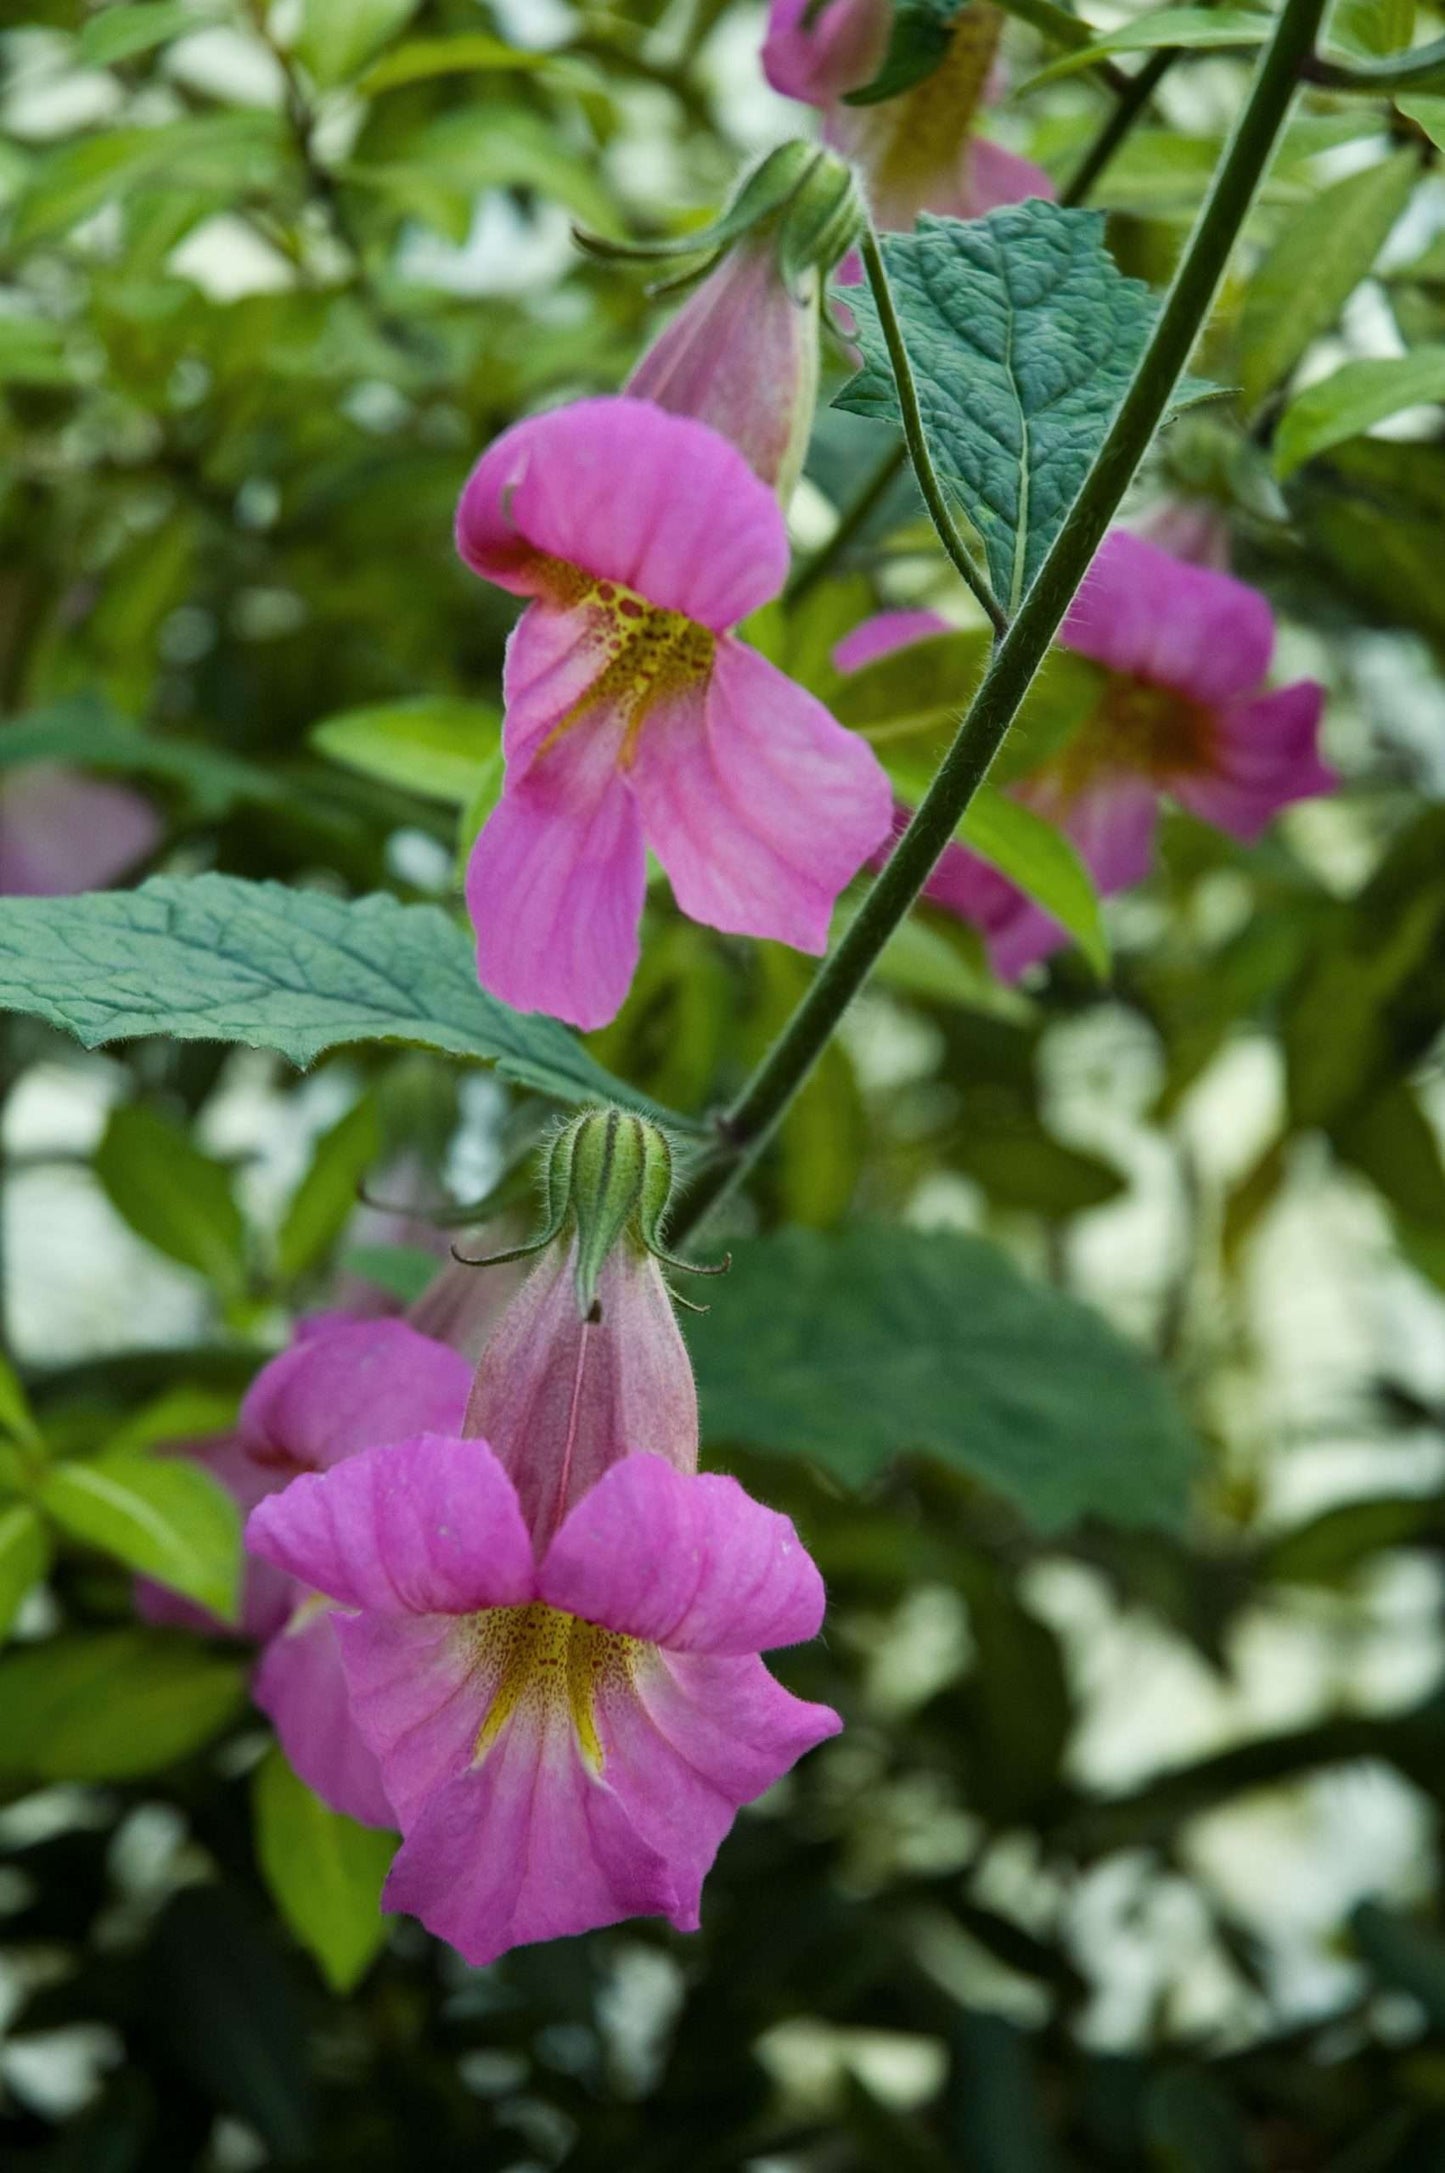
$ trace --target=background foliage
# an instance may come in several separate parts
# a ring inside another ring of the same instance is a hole
[[[691,1329],[710,1453],[795,1514],[829,1577],[830,1634],[784,1669],[850,1723],[726,1844],[695,1941],[641,1923],[468,1971],[413,1926],[376,1917],[386,1844],[323,1809],[268,1744],[235,1645],[135,1625],[131,1575],[152,1574],[224,1614],[234,1602],[238,1534],[219,1489],[157,1446],[219,1429],[291,1317],[359,1286],[411,1295],[443,1243],[414,1211],[488,1193],[558,1101],[609,1088],[697,1121],[742,1078],[806,983],[806,961],[713,937],[651,897],[643,968],[622,1018],[588,1045],[480,996],[453,907],[456,859],[496,794],[500,654],[512,608],[453,559],[451,506],[475,451],[521,410],[619,384],[655,316],[639,282],[570,248],[569,218],[605,234],[673,232],[717,203],[745,154],[800,124],[758,86],[759,8],[716,0],[490,8],[472,0],[38,0],[0,41],[0,766],[59,760],[137,783],[166,817],[155,888],[107,901],[99,1004],[7,907],[0,982],[23,1011],[5,1038],[7,1312],[14,1369],[0,1372],[1,2157],[15,2169],[345,2167],[1176,2169],[1356,2173],[1445,2163],[1445,1958],[1434,1840],[1445,1775],[1438,1552],[1445,1529],[1445,1205],[1439,1055],[1445,964],[1442,528],[1445,257],[1440,98],[1309,96],[1291,125],[1199,361],[1227,394],[1166,431],[1140,496],[1207,501],[1286,620],[1281,662],[1326,676],[1342,798],[1297,811],[1253,852],[1174,815],[1157,879],[1124,901],[1023,995],[998,989],[956,924],[917,913],[785,1126],[736,1221],[736,1267]],[[1122,273],[1162,281],[1218,155],[1260,29],[1248,11],[1180,9],[1108,40],[1123,66],[1176,55],[1090,195]],[[839,562],[756,638],[824,688],[830,644],[874,604],[958,597],[904,484]],[[1067,183],[1112,110],[1108,83],[1021,4],[1008,36],[1017,94],[989,124]],[[859,677],[839,715],[910,743],[925,774],[982,661],[965,621],[951,648]],[[825,409],[794,518],[806,553],[889,440],[883,422]],[[1335,49],[1381,54],[1441,26],[1406,0],[1342,0]],[[257,1053],[154,1035],[177,1012]],[[1033,703],[1034,731],[1071,700],[1065,658]],[[990,452],[976,413],[958,423],[962,470]],[[362,1180],[407,1215],[357,1209]]]

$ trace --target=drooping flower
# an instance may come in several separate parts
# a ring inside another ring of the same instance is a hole
[[[888,230],[909,231],[921,210],[958,218],[975,218],[998,206],[1055,193],[1045,170],[973,131],[976,114],[997,94],[995,68],[1004,15],[990,0],[969,0],[954,19],[946,52],[936,68],[898,95],[858,106],[842,101],[875,78],[887,49],[893,10],[887,0],[773,0],[763,55],[764,70],[776,90],[823,108],[825,140],[863,171],[875,224]]]
[[[611,1112],[587,1114],[561,1135],[549,1164],[549,1206],[562,1206],[536,1269],[484,1354],[463,1435],[430,1433],[365,1452],[261,1502],[247,1525],[250,1550],[347,1610],[334,1618],[357,1726],[376,1754],[404,1835],[382,1906],[413,1913],[479,1966],[513,1946],[648,1913],[696,1929],[702,1881],[737,1811],[840,1725],[831,1710],[795,1699],[763,1667],[761,1651],[813,1637],[824,1613],[821,1579],[788,1520],[755,1502],[729,1477],[698,1473],[694,1388],[653,1253],[667,1171],[665,1141],[639,1120]],[[499,1435],[496,1449],[473,1431],[482,1414]]]
[[[813,697],[736,637],[733,628],[781,589],[789,553],[780,507],[737,450],[709,427],[634,398],[585,400],[513,426],[481,458],[463,492],[456,523],[459,553],[479,575],[531,600],[509,641],[504,675],[506,788],[473,849],[466,885],[483,986],[518,1009],[547,1011],[585,1029],[610,1021],[623,1001],[636,964],[648,845],[657,853],[684,913],[728,932],[768,937],[821,954],[835,898],[887,832],[890,798],[886,780],[868,746],[838,725]]]
[[[235,1433],[176,1451],[191,1454],[225,1486],[244,1513],[283,1490],[303,1471],[325,1469],[371,1446],[418,1428],[458,1428],[470,1386],[470,1366],[460,1354],[396,1320],[355,1321],[332,1315],[305,1322],[292,1346],[262,1368],[244,1400]],[[393,1826],[396,1820],[374,1755],[354,1725],[330,1611],[311,1590],[254,1556],[247,1563],[236,1630],[164,1588],[144,1581],[138,1593],[139,1610],[150,1620],[220,1634],[241,1634],[262,1647],[251,1686],[254,1700],[271,1721],[295,1771],[333,1808],[372,1826]]]
[[[1263,685],[1274,644],[1274,620],[1266,598],[1228,574],[1176,559],[1144,538],[1121,529],[1106,537],[1064,622],[1061,644],[1104,668],[1097,705],[1059,753],[1010,790],[1068,834],[1104,896],[1132,887],[1149,873],[1160,798],[1166,797],[1247,843],[1257,838],[1282,807],[1333,789],[1336,779],[1316,751],[1325,690],[1311,679],[1268,691]],[[1061,925],[975,854],[956,844],[945,851],[924,894],[982,931],[995,972],[1009,980],[1071,940]],[[840,669],[853,670],[896,647],[946,627],[932,614],[885,614],[855,631],[834,653]],[[895,812],[895,838],[907,815]]]
[[[163,832],[159,817],[147,801],[125,787],[84,776],[55,764],[22,765],[0,777],[0,895],[65,896],[108,885],[153,852]]]

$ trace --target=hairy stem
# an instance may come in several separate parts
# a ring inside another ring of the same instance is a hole
[[[930,789],[838,945],[742,1092],[719,1120],[720,1152],[700,1170],[668,1233],[675,1245],[751,1164],[806,1079],[888,940],[918,896],[993,761],[1160,420],[1207,318],[1237,235],[1263,176],[1305,65],[1312,54],[1326,0],[1284,0],[1271,41],[1262,53],[1251,90],[1145,350],[1103,445],[1056,540],[1002,641]]]
[[[1008,619],[961,537],[931,461],[911,365],[896,312],[878,239],[870,224],[861,236],[860,251],[892,368],[907,449],[926,506],[946,554],[987,615],[997,635],[1007,631]]]

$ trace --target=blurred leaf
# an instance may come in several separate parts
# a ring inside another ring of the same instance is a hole
[[[988,665],[990,641],[981,629],[935,635],[907,645],[835,680],[824,696],[837,719],[869,739],[887,767],[895,760],[937,767]],[[1066,745],[1096,709],[1105,676],[1099,666],[1062,648],[1053,648],[1031,685],[989,778],[994,785],[1011,782],[1039,768]]]
[[[460,247],[470,231],[477,194],[489,188],[527,188],[566,207],[579,222],[605,235],[617,235],[623,226],[618,207],[596,164],[566,147],[553,127],[539,115],[495,102],[435,117],[399,144],[396,156],[381,160],[361,158],[344,169],[344,177],[383,193],[408,214],[432,226]]]
[[[363,95],[373,96],[389,89],[452,74],[492,71],[555,71],[559,66],[557,56],[545,50],[513,47],[487,33],[465,32],[448,36],[411,40],[401,45],[370,68],[356,87]]]
[[[308,737],[320,753],[360,773],[418,795],[465,808],[477,794],[483,770],[500,752],[501,715],[488,705],[445,698],[427,698],[355,710],[328,719],[313,727]]]
[[[1409,408],[1445,400],[1445,345],[1419,347],[1404,356],[1348,363],[1292,400],[1282,419],[1274,442],[1273,461],[1276,474],[1282,478],[1317,454]]]
[[[277,1237],[277,1266],[283,1278],[290,1281],[321,1261],[356,1208],[361,1180],[382,1149],[381,1125],[374,1097],[365,1093],[318,1142],[311,1163],[291,1199]]]
[[[41,1446],[41,1435],[33,1416],[21,1382],[7,1359],[0,1353],[0,1431],[29,1447]]]
[[[109,1199],[133,1230],[166,1256],[200,1273],[224,1296],[235,1296],[245,1287],[246,1231],[227,1168],[198,1149],[183,1127],[143,1104],[124,1104],[113,1110],[93,1160],[94,1171]]]
[[[8,721],[0,740],[0,769],[35,762],[72,762],[124,774],[147,775],[185,785],[203,813],[222,814],[238,803],[280,806],[288,802],[289,786],[260,766],[240,759],[221,749],[133,726],[91,696],[63,699]]]
[[[440,1263],[434,1254],[419,1246],[366,1245],[348,1248],[342,1256],[341,1267],[345,1273],[373,1283],[407,1306],[419,1298],[438,1272]]]
[[[66,330],[63,326],[50,320],[17,314],[0,315],[0,385],[11,383],[51,385],[67,383],[75,373],[67,352]]]
[[[270,1047],[303,1066],[330,1048],[362,1041],[400,1041],[491,1062],[510,1079],[566,1102],[609,1098],[645,1108],[645,1099],[598,1067],[569,1032],[550,1017],[515,1014],[478,988],[470,938],[436,906],[403,906],[386,893],[348,901],[320,891],[207,874],[190,879],[153,878],[132,892],[49,899],[0,899],[0,1008],[36,1014],[74,1034],[87,1048],[148,1033]]]
[[[1435,2027],[1445,2026],[1445,1940],[1437,1929],[1423,1925],[1376,1900],[1362,1902],[1353,1913],[1350,1924],[1360,1953],[1376,1978],[1391,1988],[1407,1993],[1423,2006]]]
[[[1052,1136],[1033,1113],[1016,1104],[985,1114],[978,1097],[969,1097],[963,1119],[944,1149],[948,1164],[974,1179],[996,1202],[1060,1219],[1107,1203],[1125,1188],[1119,1169],[1101,1157],[1072,1148]]]
[[[274,1941],[246,1901],[232,1888],[213,1884],[188,1886],[169,1900],[150,1947],[147,2008],[164,2037],[169,2058],[207,2103],[228,2109],[260,2139],[270,2159],[283,2164],[315,2164],[318,2134],[310,2034],[295,1984]]]
[[[1445,447],[1362,438],[1336,448],[1290,478],[1290,506],[1310,554],[1320,561],[1334,591],[1352,599],[1373,622],[1413,628],[1445,645],[1445,587],[1438,579],[1439,526],[1445,515]]]
[[[1109,952],[1098,897],[1087,869],[1072,843],[1052,824],[1019,801],[986,784],[978,789],[958,829],[959,838],[1023,891],[1076,938],[1084,955],[1101,979],[1109,974]]]
[[[324,89],[350,80],[416,12],[421,0],[303,0],[301,26],[296,51],[315,81]]]
[[[1250,2173],[1255,2162],[1239,2115],[1224,2090],[1203,2074],[1176,2069],[1156,2077],[1147,2091],[1144,2110],[1146,2132],[1161,2173]]]
[[[252,1800],[257,1853],[266,1882],[287,1924],[316,1962],[334,1992],[352,1991],[384,1944],[390,1927],[380,1908],[380,1893],[397,1841],[393,1834],[368,1828],[327,1808],[295,1775],[279,1748],[274,1745],[254,1775]]]
[[[894,0],[887,48],[880,69],[865,85],[845,95],[845,104],[867,106],[902,95],[935,72],[952,48],[959,18],[964,12],[968,0]]]
[[[1437,1134],[1408,1083],[1398,1078],[1331,1126],[1331,1137],[1339,1154],[1369,1179],[1393,1207],[1420,1224],[1445,1227],[1445,1167]]]
[[[1415,20],[1415,0],[1336,0],[1329,17],[1331,41],[1370,56],[1384,56],[1409,46],[1413,36]]]
[[[1256,9],[1195,7],[1152,10],[1052,61],[1020,86],[1020,96],[1056,79],[1085,69],[1118,52],[1156,51],[1167,47],[1181,50],[1248,49],[1269,39],[1273,19]]]
[[[709,1289],[709,1313],[687,1323],[702,1401],[705,1438],[811,1457],[853,1486],[865,1485],[896,1454],[925,1450],[1008,1494],[1036,1527],[1055,1531],[1090,1513],[1128,1524],[1177,1524],[1184,1514],[1195,1446],[1160,1377],[1100,1319],[1068,1298],[1025,1281],[996,1247],[975,1238],[863,1224],[829,1235],[799,1229],[736,1244],[732,1271]]]
[[[46,1781],[121,1780],[157,1772],[202,1748],[234,1717],[244,1702],[247,1661],[240,1655],[222,1654],[193,1637],[132,1628],[75,1634],[29,1646],[0,1662],[0,1772]]]
[[[52,1467],[40,1486],[38,1498],[63,1531],[191,1599],[226,1621],[236,1620],[241,1559],[240,1521],[234,1501],[210,1474],[185,1457],[156,1457],[114,1448],[93,1459],[68,1461]]]
[[[1421,127],[1437,148],[1445,149],[1445,95],[1412,94],[1398,97],[1395,102],[1400,112]]]
[[[0,1507],[0,1641],[7,1635],[24,1600],[49,1569],[51,1550],[45,1527],[33,1507],[22,1501]]]
[[[177,37],[204,29],[221,14],[220,6],[198,7],[189,0],[135,0],[135,4],[112,5],[93,15],[82,25],[77,42],[77,58],[86,66],[103,68],[142,54]]]
[[[1371,270],[1385,240],[1408,201],[1420,171],[1413,154],[1401,152],[1348,176],[1320,192],[1291,217],[1249,283],[1239,326],[1239,366],[1243,403],[1250,410],[1289,375],[1312,341],[1333,326],[1345,302]]]
[[[963,2012],[951,2033],[951,2066],[944,2111],[949,2136],[960,2159],[975,2173],[1055,2173],[1058,2163],[1044,2125],[1040,2089],[1026,2033],[999,2015]]]
[[[233,191],[238,199],[276,182],[285,146],[280,117],[263,111],[233,111],[169,121],[155,127],[129,127],[63,141],[40,157],[15,209],[11,240],[17,248],[63,233],[114,200],[128,199],[135,190],[151,185]]]
[[[1158,304],[1143,283],[1122,277],[1104,245],[1102,215],[1032,199],[965,222],[923,214],[913,235],[884,235],[882,248],[912,366],[930,451],[939,474],[983,539],[992,586],[1005,608],[1016,608],[1060,528],[1098,450],[1152,330]],[[853,413],[902,424],[877,314],[866,288],[847,289],[865,365],[835,402]],[[1201,396],[1201,388],[1186,381],[1175,406]]]

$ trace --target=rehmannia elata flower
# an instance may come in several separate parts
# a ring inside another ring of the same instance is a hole
[[[25,764],[11,771],[0,784],[0,896],[63,896],[104,887],[145,859],[159,842],[163,830],[157,813],[145,799],[125,786],[91,778],[55,764]]]
[[[635,970],[649,844],[687,916],[728,932],[766,937],[821,955],[836,897],[888,833],[892,796],[873,752],[808,693],[735,635],[737,624],[779,592],[788,569],[788,542],[778,502],[735,447],[711,428],[632,397],[584,400],[515,424],[482,455],[461,495],[456,528],[460,556],[480,576],[530,601],[508,642],[504,671],[506,788],[473,847],[466,884],[482,986],[517,1009],[549,1012],[583,1029],[604,1025],[618,1012]]]
[[[1161,796],[1248,843],[1256,840],[1279,811],[1294,801],[1333,790],[1336,780],[1316,749],[1325,691],[1311,679],[1268,691],[1263,686],[1274,644],[1274,619],[1264,595],[1225,572],[1181,561],[1140,535],[1119,528],[1106,537],[1063,623],[1061,644],[1103,667],[1098,700],[1090,716],[1054,756],[1012,790],[1069,836],[1104,896],[1128,889],[1148,875]],[[994,971],[1010,980],[1070,941],[1067,931],[991,866],[961,845],[948,846],[924,891],[930,900],[981,929]],[[856,629],[833,653],[839,669],[852,671],[898,647],[947,628],[934,613],[883,613]],[[907,821],[907,809],[895,811],[895,839]]]
[[[892,0],[773,0],[763,52],[764,69],[775,90],[823,109],[825,140],[862,171],[875,224],[888,230],[909,231],[922,211],[966,219],[1033,196],[1053,197],[1053,184],[1041,167],[972,132],[978,109],[996,97],[996,62],[1004,15],[990,0],[969,0],[952,19],[946,51],[935,69],[896,94],[858,103],[855,96],[877,77],[888,52],[893,16]]]
[[[813,1637],[824,1613],[822,1580],[790,1524],[725,1476],[699,1473],[693,1385],[655,1257],[670,1162],[656,1129],[618,1112],[586,1112],[554,1144],[548,1175],[549,1222],[540,1260],[482,1359],[464,1433],[431,1431],[341,1460],[259,1503],[247,1527],[251,1551],[330,1600],[357,1727],[376,1756],[404,1838],[383,1894],[383,1907],[411,1912],[478,1966],[517,1945],[650,1913],[695,1930],[703,1879],[736,1812],[841,1724],[832,1710],[794,1698],[765,1669],[760,1652]],[[497,1449],[471,1431],[481,1413],[498,1431]]]

